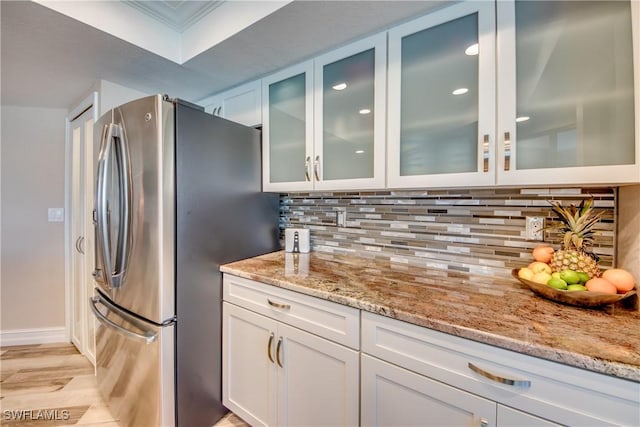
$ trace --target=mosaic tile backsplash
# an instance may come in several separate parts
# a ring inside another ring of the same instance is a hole
[[[383,259],[429,268],[445,268],[466,272],[496,276],[509,276],[512,269],[528,264],[531,260],[531,249],[542,242],[525,240],[525,217],[530,216],[543,216],[547,227],[557,223],[549,201],[556,200],[567,206],[593,197],[597,210],[604,210],[603,218],[596,227],[597,232],[592,250],[600,258],[599,263],[604,267],[615,265],[616,201],[616,188],[567,188],[511,189],[498,188],[494,189],[308,193],[281,194],[281,231],[288,227],[310,228],[312,250],[339,253],[349,253],[364,257]],[[560,247],[561,235],[551,230],[544,230],[544,240],[556,248]],[[338,211],[346,211],[346,227],[336,225]]]

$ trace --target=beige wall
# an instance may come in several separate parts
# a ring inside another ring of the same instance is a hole
[[[2,106],[1,117],[1,205],[0,330],[32,329],[65,327],[65,291],[64,222],[48,222],[47,215],[48,207],[65,207],[65,119],[67,111],[63,109],[55,109]]]

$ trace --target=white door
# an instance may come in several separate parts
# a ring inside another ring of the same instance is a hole
[[[223,306],[223,405],[254,427],[276,425],[276,410],[277,398],[275,352],[275,344],[277,329],[277,322],[273,320],[225,302]]]
[[[71,236],[73,245],[71,258],[72,272],[71,284],[72,288],[71,297],[71,339],[75,346],[95,364],[95,348],[94,319],[89,310],[88,298],[92,295],[93,281],[91,274],[93,262],[93,232],[92,215],[93,193],[93,139],[94,107],[92,106],[70,122],[71,150]]]
[[[279,339],[276,348],[276,361],[279,367],[278,372],[278,426],[355,426],[359,425],[359,353],[346,347],[284,324],[278,324]]]
[[[388,426],[398,427],[403,426],[440,427],[453,426],[457,427],[470,426],[495,427],[496,403],[466,392],[369,356],[362,354],[362,376],[361,381],[362,393],[361,426]]]

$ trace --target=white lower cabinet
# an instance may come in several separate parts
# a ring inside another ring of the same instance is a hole
[[[479,426],[510,426],[514,427],[563,425],[586,426],[640,425],[640,383],[633,382],[540,359],[366,312],[362,312],[362,380],[362,425]]]
[[[225,296],[236,295],[253,286],[261,286],[269,289],[269,295],[265,294],[265,308],[271,307],[273,318],[249,310],[233,303],[225,301],[223,305],[223,404],[253,426],[354,426],[359,424],[359,385],[360,355],[358,351],[285,323],[283,319],[291,318],[293,323],[309,321],[298,316],[306,309],[297,310],[294,300],[305,299],[312,305],[315,299],[325,307],[328,302],[298,294],[236,278],[229,279],[225,275]],[[324,326],[341,317],[345,307],[336,304],[337,314],[329,311],[324,313],[328,320],[323,322],[321,316],[316,319]],[[247,301],[247,305],[254,307],[257,301]],[[352,314],[359,320],[358,311],[353,309]]]
[[[367,355],[362,354],[362,399],[361,418],[363,426],[417,426],[450,427],[469,426],[496,427],[496,414],[494,402],[463,391]]]
[[[223,313],[223,404],[253,426],[474,426],[479,427],[640,426],[640,383],[556,363],[400,321],[239,277],[225,274]]]
[[[500,426],[529,427],[557,427],[561,424],[557,424],[512,408],[497,404],[497,424]]]

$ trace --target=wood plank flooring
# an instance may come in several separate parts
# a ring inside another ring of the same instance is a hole
[[[69,343],[0,347],[0,425],[26,427],[80,426],[85,427],[120,427],[118,421],[114,419],[99,394],[95,379],[93,365]],[[213,427],[249,427],[240,418],[230,413]]]

